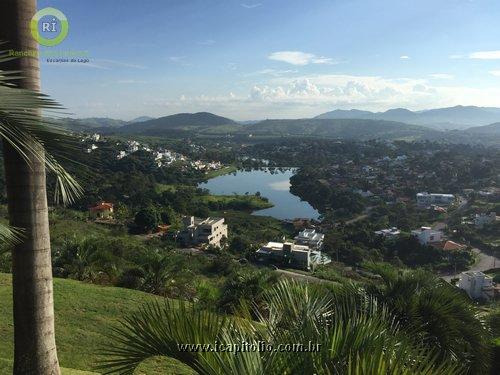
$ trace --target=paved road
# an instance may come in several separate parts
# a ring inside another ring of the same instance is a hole
[[[470,268],[470,271],[485,271],[492,268],[500,267],[500,259],[482,252],[479,249],[475,248],[471,250],[477,254],[477,260],[475,264]],[[453,278],[458,278],[460,273],[457,274],[442,276],[443,279],[449,282]]]
[[[316,277],[295,272],[281,269],[277,269],[276,272],[297,280],[303,280],[316,283],[334,283],[333,281],[322,279]]]

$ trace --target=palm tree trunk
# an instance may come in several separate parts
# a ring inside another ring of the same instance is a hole
[[[3,146],[9,217],[11,226],[25,229],[23,241],[12,250],[13,271],[14,341],[14,374],[60,375],[55,341],[52,274],[46,185],[45,164],[34,158],[29,166],[11,146],[4,142]],[[29,25],[30,21],[36,10],[36,0],[0,0],[0,40],[7,41],[7,48],[21,51],[38,49],[38,45],[31,35]],[[24,78],[18,82],[19,87],[36,91],[40,91],[39,60],[33,57],[23,57],[9,62],[0,68],[4,70],[21,70]]]

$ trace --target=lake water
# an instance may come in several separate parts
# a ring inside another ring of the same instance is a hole
[[[302,200],[289,192],[290,184],[289,180],[293,173],[292,169],[284,171],[273,171],[273,173],[267,170],[239,171],[233,174],[224,175],[209,180],[208,182],[200,184],[199,187],[208,189],[212,194],[219,195],[230,195],[234,193],[243,195],[247,192],[252,195],[259,191],[262,196],[268,198],[274,205],[273,207],[253,212],[254,215],[267,216],[271,216],[280,219],[286,219],[303,218],[318,219],[319,213],[308,203]]]

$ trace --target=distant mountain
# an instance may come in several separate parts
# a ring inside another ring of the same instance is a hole
[[[399,122],[380,120],[352,119],[299,119],[295,120],[266,120],[253,125],[247,125],[237,133],[255,136],[307,136],[365,140],[378,138],[381,139],[424,139],[430,137],[440,137],[442,132],[421,126],[415,125],[411,125]]]
[[[103,118],[93,117],[91,118],[83,118],[79,119],[71,118],[67,118],[53,119],[51,120],[63,127],[73,131],[88,131],[93,129],[104,128],[118,128],[128,123],[126,121],[108,118]]]
[[[500,108],[488,107],[462,106],[456,106],[454,107],[434,109],[414,112],[403,108],[390,109],[384,112],[374,112],[354,110],[336,110],[319,115],[315,118],[322,119],[360,119],[383,120],[403,122],[409,124],[422,125],[436,129],[444,130],[449,129],[458,129],[462,130],[470,127],[486,125],[491,123],[500,122]]]
[[[487,136],[500,136],[500,122],[499,122],[488,125],[482,126],[469,128],[464,131],[464,132],[473,134],[477,134]]]
[[[156,119],[128,124],[117,130],[121,133],[148,135],[167,135],[173,131],[177,133],[182,132],[189,132],[196,131],[198,132],[220,127],[231,129],[242,126],[230,119],[206,112],[199,112],[197,113],[183,113],[162,117]]]
[[[127,122],[132,123],[143,122],[155,119],[154,117],[146,116],[141,116]]]

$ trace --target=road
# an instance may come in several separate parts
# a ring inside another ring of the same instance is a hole
[[[477,255],[477,260],[475,264],[470,268],[470,271],[481,271],[483,272],[492,268],[500,267],[500,259],[482,252],[479,249],[475,248],[471,250]],[[460,273],[451,275],[441,276],[443,279],[449,282],[454,278],[459,278]]]
[[[274,270],[279,273],[289,277],[293,279],[299,280],[303,280],[316,283],[334,283],[333,281],[322,279],[312,276],[286,270],[280,269]]]

